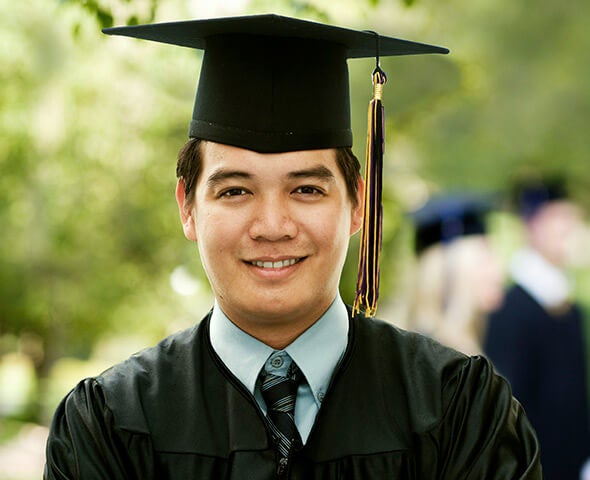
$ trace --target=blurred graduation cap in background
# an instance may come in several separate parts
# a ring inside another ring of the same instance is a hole
[[[569,198],[569,192],[564,177],[559,175],[549,175],[545,176],[522,176],[513,183],[511,195],[513,205],[523,219],[530,219],[537,213],[539,209],[548,203],[554,201],[565,200]]]
[[[446,244],[462,236],[482,234],[486,233],[486,217],[495,207],[496,197],[492,195],[460,193],[449,193],[432,197],[420,208],[411,213],[411,218],[415,226],[414,247],[416,254],[420,254],[429,247],[436,244]]]
[[[266,153],[341,147],[351,147],[353,143],[350,116],[350,97],[347,58],[375,57],[376,66],[373,76],[373,97],[369,109],[365,204],[355,310],[364,309],[369,316],[375,314],[379,282],[379,254],[381,246],[381,180],[384,143],[384,114],[381,102],[382,88],[387,78],[379,66],[379,56],[449,53],[446,48],[384,36],[371,31],[360,31],[271,14],[194,20],[108,28],[102,31],[111,35],[120,35],[204,50],[203,62],[188,136]]]

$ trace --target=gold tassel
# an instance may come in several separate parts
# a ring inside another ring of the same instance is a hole
[[[379,290],[380,274],[379,265],[382,240],[382,179],[384,144],[384,109],[382,103],[382,96],[383,86],[387,80],[385,74],[379,66],[377,56],[377,66],[372,74],[373,86],[373,97],[369,105],[368,114],[368,129],[367,140],[363,223],[360,241],[359,264],[355,299],[353,309],[355,315],[363,310],[366,316],[373,317],[376,313]]]

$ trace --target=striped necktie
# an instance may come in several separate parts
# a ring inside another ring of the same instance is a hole
[[[301,445],[302,441],[294,421],[294,413],[297,390],[304,375],[293,361],[286,376],[279,376],[267,373],[265,369],[261,373],[262,379],[261,392],[267,407],[267,416],[277,450],[278,458],[278,473],[280,477],[286,469],[291,450]]]

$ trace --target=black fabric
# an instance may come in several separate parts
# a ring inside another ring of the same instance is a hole
[[[507,382],[494,374],[489,363],[482,357],[469,358],[421,336],[400,330],[380,321],[357,317],[351,321],[349,347],[333,378],[305,447],[294,454],[288,478],[305,480],[356,479],[541,479],[536,438],[519,404],[513,400]],[[54,417],[47,447],[46,479],[214,479],[251,480],[275,478],[275,457],[267,424],[253,397],[229,372],[214,353],[208,339],[208,317],[197,327],[177,334],[95,378],[84,380],[63,400]]]
[[[510,381],[515,396],[523,405],[537,433],[542,450],[542,460],[545,479],[550,480],[578,480],[582,464],[590,457],[590,430],[587,395],[586,368],[581,311],[577,305],[559,314],[549,314],[521,287],[515,284],[508,292],[503,306],[490,317],[484,347],[485,351],[499,372]]]
[[[189,132],[189,136],[262,152],[275,152],[352,146],[352,132],[350,127],[349,82],[344,46],[315,40],[282,38],[270,39],[266,37],[247,35],[221,35],[208,38]]]

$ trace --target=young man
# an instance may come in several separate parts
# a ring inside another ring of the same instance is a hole
[[[485,345],[485,351],[499,372],[510,381],[514,394],[525,408],[537,433],[541,447],[545,479],[550,480],[578,480],[584,463],[590,458],[590,415],[588,410],[587,367],[584,340],[584,320],[581,307],[572,298],[572,285],[565,270],[572,259],[572,240],[583,225],[581,208],[568,196],[563,180],[529,178],[518,185],[518,205],[525,228],[526,244],[512,258],[510,268],[513,284],[508,290],[504,304],[490,317]]]
[[[508,386],[483,358],[470,358],[421,337],[365,317],[345,306],[337,291],[349,239],[363,222],[363,187],[358,161],[352,156],[346,57],[444,52],[440,48],[271,15],[260,16],[129,27],[108,32],[206,49],[188,141],[179,156],[176,195],[185,236],[196,243],[216,299],[212,310],[197,326],[172,336],[97,377],[84,380],[63,400],[55,415],[47,447],[45,478],[235,479],[541,478],[536,438],[519,404],[512,397]]]

